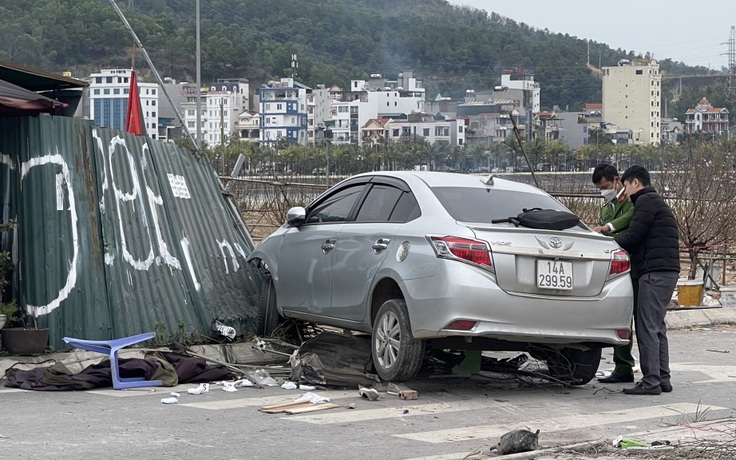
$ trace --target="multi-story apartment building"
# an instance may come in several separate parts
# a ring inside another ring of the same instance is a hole
[[[307,96],[311,89],[297,82],[292,78],[281,78],[280,81],[273,81],[258,89],[260,124],[260,142],[271,146],[281,139],[306,145],[308,128]]]
[[[180,95],[186,100],[181,103],[181,112],[185,125],[195,140],[197,137],[197,95],[199,92],[200,102],[200,107],[202,111],[200,118],[200,129],[203,141],[208,138],[207,123],[207,98],[206,100],[207,90],[198,91],[196,84],[183,85],[179,90]]]
[[[246,142],[253,143],[258,143],[260,140],[260,117],[257,112],[249,111],[244,111],[239,116],[237,127],[240,139]]]
[[[402,120],[392,119],[385,125],[388,142],[416,142],[422,140],[426,141],[431,144],[438,142],[445,142],[452,146],[461,146],[465,145],[465,119],[435,119],[432,115],[421,113],[414,113],[409,115],[407,120]]]
[[[516,109],[515,120],[523,138],[526,138],[526,127],[531,118],[528,111],[518,106],[518,101],[501,99],[495,99],[491,96],[485,100],[478,100],[474,91],[470,90],[466,92],[465,102],[457,105],[457,117],[468,118],[468,142],[482,143],[488,145],[494,142],[503,142],[508,136],[514,136],[511,117]]]
[[[100,73],[94,73],[90,75],[89,95],[90,99],[90,117],[97,125],[104,127],[125,130],[130,84],[131,69],[101,69]],[[139,78],[137,81],[146,131],[147,135],[156,139],[158,134],[159,97],[159,85],[154,83],[142,83]]]
[[[624,130],[630,130],[634,135],[635,143],[650,145],[660,144],[660,128],[661,76],[658,63],[652,59],[637,59],[632,62],[628,60],[621,60],[617,66],[604,67],[602,80],[603,109],[602,115],[605,122],[613,124]]]
[[[403,117],[414,112],[423,112],[424,108],[425,90],[422,86],[422,82],[415,78],[412,71],[406,71],[398,75],[400,79],[393,81],[383,79],[380,74],[372,74],[370,80],[352,80],[349,91],[344,91],[339,99],[335,98],[332,102],[331,116],[327,124],[332,132],[332,142],[337,144],[348,143],[361,144],[360,128],[364,126],[370,119],[387,118],[395,119]]]
[[[686,117],[684,127],[685,134],[703,133],[708,135],[717,136],[728,133],[729,125],[729,111],[725,108],[721,108],[713,107],[711,103],[704,97],[703,97],[694,108],[689,108],[686,112]]]
[[[207,133],[203,138],[212,146],[224,143],[231,137],[236,137],[238,118],[243,111],[249,109],[249,84],[247,79],[218,79],[217,83],[210,85],[206,95],[206,123]]]
[[[501,87],[495,89],[503,91],[516,90],[523,92],[519,105],[534,113],[540,112],[540,104],[541,94],[540,85],[534,81],[534,73],[533,69],[523,68],[515,68],[513,69],[506,69],[502,70],[501,79]],[[507,100],[510,97],[506,96]]]

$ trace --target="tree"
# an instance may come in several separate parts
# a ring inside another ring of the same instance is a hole
[[[733,153],[736,143],[731,140],[718,143],[709,143],[703,142],[691,143],[666,153],[664,160],[670,167],[662,169],[656,183],[661,194],[669,199],[670,205],[677,220],[681,240],[690,260],[689,279],[694,279],[700,262],[699,257],[702,252],[716,250],[726,246],[733,241],[732,230],[736,223],[736,214],[730,211],[736,199],[736,176]]]

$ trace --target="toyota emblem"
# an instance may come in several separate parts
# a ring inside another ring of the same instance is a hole
[[[550,248],[551,247],[555,249],[558,249],[562,247],[563,243],[561,239],[557,237],[552,237],[549,241]]]

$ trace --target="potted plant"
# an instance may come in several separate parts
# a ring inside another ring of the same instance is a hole
[[[3,348],[13,355],[30,355],[39,354],[45,351],[48,341],[48,328],[38,329],[35,316],[33,320],[34,328],[26,328],[26,315],[14,298],[6,302],[5,292],[7,287],[11,284],[12,275],[14,267],[10,253],[3,250],[0,254],[0,316],[5,316],[5,323],[0,331]],[[18,327],[6,327],[8,326],[20,326]]]

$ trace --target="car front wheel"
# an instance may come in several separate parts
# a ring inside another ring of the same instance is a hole
[[[405,301],[400,299],[392,299],[385,302],[379,310],[373,323],[372,346],[372,352],[373,362],[377,373],[383,380],[400,382],[412,379],[420,369],[424,356],[425,344],[423,340],[415,339],[411,333],[410,323]]]
[[[270,336],[280,323],[281,319],[276,307],[276,293],[271,275],[266,273],[262,275],[262,281],[258,308],[257,325],[257,331],[265,337]]]

